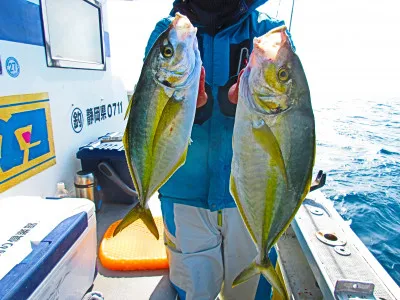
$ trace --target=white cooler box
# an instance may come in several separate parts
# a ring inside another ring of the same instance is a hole
[[[0,199],[0,299],[24,300],[29,299],[69,299],[73,300],[82,299],[85,294],[92,284],[96,275],[96,250],[97,246],[95,209],[93,204],[90,200],[78,198],[48,199],[37,197],[12,197]]]

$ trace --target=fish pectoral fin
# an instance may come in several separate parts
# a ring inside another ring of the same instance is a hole
[[[158,241],[159,237],[159,234],[153,217],[151,212],[149,208],[144,208],[139,204],[133,208],[123,219],[118,225],[115,229],[113,233],[113,236],[115,236],[124,229],[134,222],[140,218],[149,230],[155,237]]]
[[[235,278],[233,282],[232,287],[234,287],[248,280],[254,276],[261,273],[278,293],[281,295],[282,299],[289,299],[287,294],[286,289],[279,276],[273,266],[270,260],[266,257],[261,264],[258,264],[254,261],[246,268]]]
[[[288,177],[285,164],[280,146],[273,132],[269,127],[263,120],[258,120],[260,121],[253,122],[253,131],[255,139],[261,146],[264,150],[270,154],[272,158],[276,163],[283,177],[287,187],[288,187]]]

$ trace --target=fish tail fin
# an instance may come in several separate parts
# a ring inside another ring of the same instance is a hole
[[[255,263],[257,262],[253,262],[237,276],[233,282],[232,287],[234,287],[248,280],[252,277],[261,273],[278,293],[279,293],[282,299],[289,299],[288,295],[284,286],[279,276],[273,266],[270,260],[268,258],[263,260],[264,261],[260,264]]]
[[[140,218],[142,218],[141,219],[149,230],[154,236],[158,241],[159,239],[159,233],[153,217],[150,209],[149,208],[145,208],[143,213]]]
[[[254,276],[260,274],[261,272],[255,262],[252,262],[249,266],[242,271],[234,280],[232,286],[233,287],[235,287],[240,284],[245,282]]]
[[[289,299],[285,286],[282,281],[269,259],[267,259],[266,263],[263,263],[260,267],[261,273],[278,293],[281,295],[282,299]]]
[[[157,228],[153,217],[151,212],[149,208],[143,208],[142,206],[138,205],[137,205],[128,213],[118,225],[115,229],[113,233],[113,236],[115,236],[124,229],[128,226],[134,222],[140,218],[149,230],[155,237],[158,241],[159,237],[159,233]]]

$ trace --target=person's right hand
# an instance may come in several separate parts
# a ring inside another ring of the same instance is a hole
[[[196,108],[199,108],[205,105],[207,102],[208,97],[206,92],[205,91],[205,70],[203,66],[202,65],[201,70],[199,85],[199,89],[198,92],[197,103]]]

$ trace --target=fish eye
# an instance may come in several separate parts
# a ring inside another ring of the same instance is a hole
[[[283,67],[281,68],[280,68],[277,75],[278,75],[278,79],[282,82],[285,82],[289,80],[289,72],[287,68]]]
[[[173,48],[169,45],[165,46],[162,49],[162,53],[163,57],[168,58],[172,57],[173,55]]]

